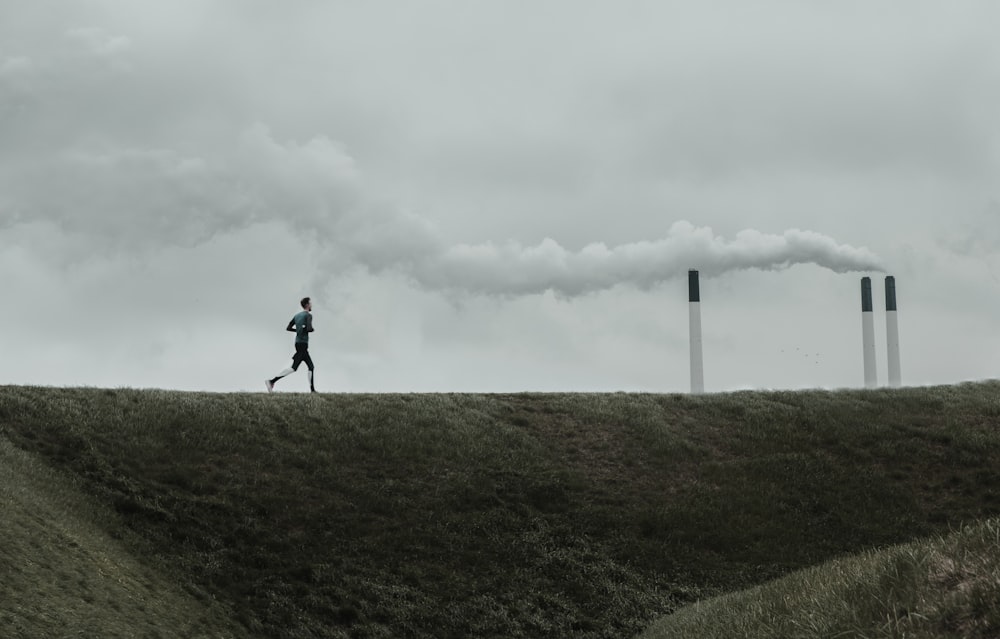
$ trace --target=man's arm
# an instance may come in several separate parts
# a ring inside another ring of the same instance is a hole
[[[295,325],[294,316],[293,318],[288,324],[286,328],[286,331],[293,332],[295,332]]]
[[[314,332],[314,329],[312,323],[312,317],[311,313],[310,313],[306,315],[306,320],[305,324],[307,332]]]

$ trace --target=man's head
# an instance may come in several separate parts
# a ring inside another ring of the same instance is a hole
[[[310,297],[305,297],[301,299],[300,303],[303,309],[307,311],[311,311],[311,301]]]

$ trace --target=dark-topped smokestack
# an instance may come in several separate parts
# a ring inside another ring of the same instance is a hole
[[[699,394],[704,392],[701,321],[700,304],[699,272],[693,269],[688,271],[689,275],[689,316],[690,338],[690,360],[691,394]]]
[[[865,388],[873,388],[877,386],[876,360],[875,347],[873,309],[870,277],[861,278],[862,310],[863,350]]]
[[[885,281],[886,315],[888,374],[888,382],[890,387],[901,387],[901,376],[899,343],[895,280],[894,276],[886,276]]]

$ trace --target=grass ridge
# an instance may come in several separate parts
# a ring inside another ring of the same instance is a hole
[[[281,395],[86,388],[0,387],[0,437],[73,479],[88,495],[114,512],[93,522],[183,589],[210,594],[247,637],[622,637],[642,632],[653,620],[698,600],[751,587],[837,557],[910,541],[1000,514],[999,382],[878,390],[740,392],[705,395],[635,393],[407,394]]]

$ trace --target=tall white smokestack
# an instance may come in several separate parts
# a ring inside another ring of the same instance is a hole
[[[704,392],[701,321],[700,306],[699,275],[698,270],[689,270],[689,316],[690,338],[690,370],[691,394],[699,394]]]
[[[862,308],[863,348],[865,387],[872,388],[877,386],[874,322],[871,289],[871,281],[869,277],[861,278]]]
[[[896,296],[894,276],[886,276],[885,282],[886,316],[887,340],[888,374],[889,387],[901,387],[901,375]]]

